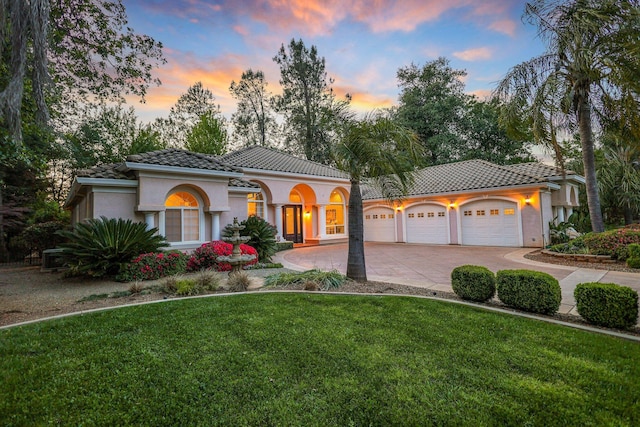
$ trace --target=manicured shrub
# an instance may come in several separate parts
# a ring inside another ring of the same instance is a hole
[[[276,248],[276,252],[292,249],[293,249],[294,245],[294,243],[290,241],[280,241],[282,242],[277,242]]]
[[[608,231],[600,233],[590,233],[584,236],[584,244],[588,247],[591,254],[600,255],[608,255],[615,259],[623,261],[628,257],[628,246],[634,243],[640,244],[640,230],[630,227],[627,227]]]
[[[628,267],[633,268],[640,268],[640,244],[630,244],[628,247],[628,257],[626,262]]]
[[[481,302],[487,301],[494,297],[496,289],[495,284],[495,274],[485,267],[472,265],[464,265],[455,268],[451,273],[451,277],[452,287],[455,293],[463,299]]]
[[[276,228],[262,218],[253,215],[239,223],[245,227],[238,232],[242,236],[248,236],[252,238],[246,243],[257,251],[259,262],[270,262],[273,255],[277,250],[277,246],[275,238],[277,232]],[[234,232],[230,229],[231,225],[227,225],[221,234],[225,237],[231,237]]]
[[[640,257],[630,257],[632,258],[627,258],[626,262],[628,267],[631,268],[637,269],[640,268]]]
[[[528,270],[502,270],[497,272],[496,277],[496,286],[498,298],[505,304],[511,307],[535,313],[548,314],[552,314],[558,311],[561,301],[561,289],[558,281],[550,275],[546,273]]]
[[[596,325],[621,329],[628,328],[635,326],[638,320],[638,292],[630,288],[610,283],[582,283],[577,285],[574,294],[578,313],[588,322]]]
[[[172,275],[183,273],[186,271],[186,265],[189,257],[184,253],[177,251],[169,251],[171,252],[148,253],[139,255],[130,262],[122,267],[119,274],[116,276],[116,280],[125,282],[147,280],[153,280]]]
[[[187,263],[187,271],[190,272],[206,269],[211,269],[219,271],[231,271],[232,267],[230,263],[218,263],[216,259],[220,256],[231,256],[233,249],[233,244],[221,241],[213,241],[205,244],[195,250]],[[252,247],[246,244],[240,244],[241,254],[255,255],[254,259],[246,264],[247,267],[257,263],[257,251]]]
[[[58,231],[59,235],[67,240],[58,246],[63,249],[62,255],[70,268],[71,274],[84,275],[93,277],[114,276],[120,272],[121,267],[129,262],[140,254],[155,252],[169,245],[165,238],[157,233],[157,229],[147,229],[147,224],[121,219],[110,219],[103,216],[99,219],[90,219],[85,222],[76,224],[73,231]]]

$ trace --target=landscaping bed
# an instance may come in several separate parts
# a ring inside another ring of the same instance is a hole
[[[574,256],[561,256],[551,255],[547,253],[549,251],[538,250],[524,255],[524,257],[533,261],[541,262],[551,264],[570,266],[580,268],[585,268],[636,273],[640,273],[640,269],[635,269],[629,268],[625,262],[617,260],[610,260],[606,263],[585,261]]]

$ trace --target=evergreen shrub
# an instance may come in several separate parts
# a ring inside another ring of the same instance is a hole
[[[494,273],[485,267],[472,265],[464,265],[455,268],[451,273],[451,280],[453,291],[463,299],[481,302],[487,301],[494,297],[496,290],[496,281]]]
[[[502,270],[497,272],[496,277],[496,286],[498,298],[505,304],[511,307],[534,313],[547,314],[552,314],[557,312],[560,306],[561,300],[561,289],[558,281],[547,273],[528,270]]]
[[[638,292],[628,287],[621,286],[611,283],[602,283],[592,282],[578,284],[574,292],[577,311],[586,321],[595,325],[623,329],[635,326],[638,320]]]

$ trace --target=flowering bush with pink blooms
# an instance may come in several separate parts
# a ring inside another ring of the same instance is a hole
[[[211,241],[196,249],[191,256],[187,264],[187,271],[191,272],[206,269],[214,269],[218,271],[231,271],[232,267],[230,263],[217,263],[217,257],[222,256],[231,256],[233,249],[233,244],[222,241]],[[255,255],[254,259],[244,266],[249,266],[257,263],[257,251],[251,246],[244,244],[240,244],[241,254]]]
[[[635,243],[640,243],[640,229],[632,227],[626,227],[599,233],[590,233],[584,236],[583,240],[590,253],[596,255],[609,255],[613,258],[623,261],[628,257],[628,245]]]
[[[153,280],[172,275],[184,273],[186,268],[188,256],[180,251],[171,251],[154,253],[156,252],[142,254],[135,258],[129,263],[122,266],[116,280],[125,282],[147,280]]]

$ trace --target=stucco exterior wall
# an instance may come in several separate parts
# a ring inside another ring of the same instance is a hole
[[[138,199],[136,206],[136,211],[157,211],[164,210],[164,206],[167,196],[178,188],[182,187],[197,193],[202,199],[204,211],[215,210],[226,210],[229,208],[228,203],[228,178],[209,177],[205,178],[175,175],[159,176],[155,174],[140,173],[138,181],[139,185]]]
[[[92,218],[98,218],[102,216],[109,218],[116,218],[129,219],[136,222],[144,222],[144,216],[140,213],[135,212],[134,208],[136,204],[137,197],[135,188],[127,189],[103,189],[94,187],[93,191],[89,193],[88,196],[93,205]]]

